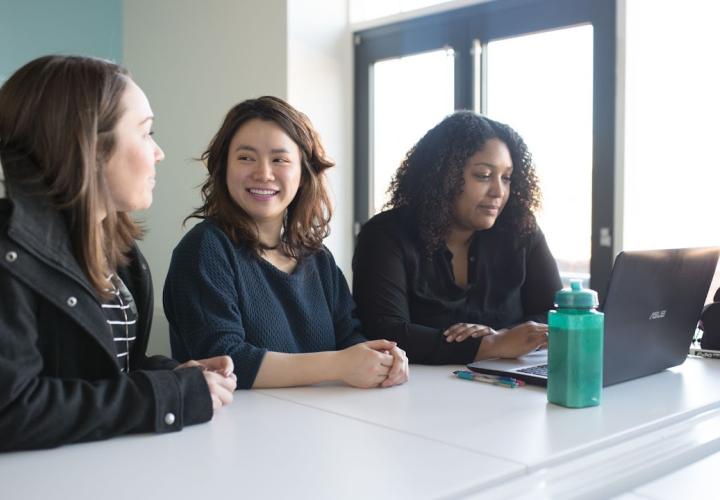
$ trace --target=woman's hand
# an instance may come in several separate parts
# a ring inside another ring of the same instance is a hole
[[[382,382],[381,387],[389,387],[405,383],[409,377],[409,362],[405,351],[396,345],[387,352],[393,356],[393,364],[386,379]]]
[[[236,376],[233,372],[234,367],[232,360],[229,356],[219,356],[200,360],[191,360],[175,368],[199,367],[203,370],[203,374],[209,390],[212,402],[214,412],[233,401],[233,393],[236,388],[237,380]]]
[[[367,388],[380,386],[388,377],[394,365],[396,357],[389,353],[398,346],[393,342],[382,340],[374,340],[357,344],[338,352],[340,368],[340,377],[343,382],[355,387]]]
[[[496,334],[485,337],[480,345],[476,355],[475,360],[491,358],[515,358],[526,354],[537,349],[547,347],[547,334],[548,328],[546,324],[537,323],[531,321],[516,326],[512,328],[498,331]]]
[[[194,367],[200,367],[205,370],[212,371],[227,377],[233,374],[234,366],[231,356],[224,356],[219,356],[198,360],[190,360],[178,366],[177,368]]]
[[[461,342],[471,337],[474,338],[482,337],[495,334],[497,332],[488,326],[468,323],[458,323],[448,328],[443,334],[446,338],[446,342]]]

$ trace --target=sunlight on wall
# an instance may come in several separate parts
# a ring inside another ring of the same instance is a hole
[[[720,45],[720,34],[717,30],[717,21],[720,17],[720,4],[703,0],[688,0],[681,3],[669,0],[627,0],[625,180],[624,248],[628,249],[720,245],[720,225],[717,218],[720,184],[720,159],[714,149],[720,135],[720,67],[717,63],[717,49]]]
[[[433,5],[445,3],[451,0],[350,0],[349,22],[352,23],[366,21],[421,8]]]

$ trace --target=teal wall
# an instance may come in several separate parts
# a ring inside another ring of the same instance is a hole
[[[0,83],[21,66],[32,59],[49,53],[90,55],[122,62],[123,49],[122,30],[122,18],[123,4],[122,0],[0,0]]]

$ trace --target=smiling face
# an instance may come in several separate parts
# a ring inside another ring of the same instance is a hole
[[[229,146],[226,179],[229,193],[234,201],[257,223],[274,223],[281,227],[285,211],[295,197],[300,185],[302,169],[299,146],[274,122],[255,118],[246,122],[237,130]]]
[[[454,202],[453,213],[453,224],[457,229],[474,231],[488,229],[492,227],[508,201],[510,190],[510,180],[513,168],[511,156],[508,148],[505,143],[496,138],[492,138],[487,141],[482,149],[471,156],[466,162],[463,175],[464,181],[463,190]]]
[[[116,211],[127,212],[145,209],[152,204],[155,181],[155,165],[164,158],[164,154],[152,137],[153,114],[145,94],[131,79],[129,81],[121,99],[122,114],[114,130],[115,146],[105,171],[107,185],[113,207]]]

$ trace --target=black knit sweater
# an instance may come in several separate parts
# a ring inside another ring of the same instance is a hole
[[[177,360],[199,359],[226,354],[232,357],[240,389],[252,387],[265,352],[305,353],[342,349],[366,340],[358,331],[358,323],[353,313],[354,306],[347,283],[329,251],[325,249],[301,260],[291,274],[281,271],[255,254],[248,247],[235,245],[213,221],[206,220],[198,224],[183,238],[174,251],[164,290],[164,309],[170,325],[170,337],[173,355]]]

